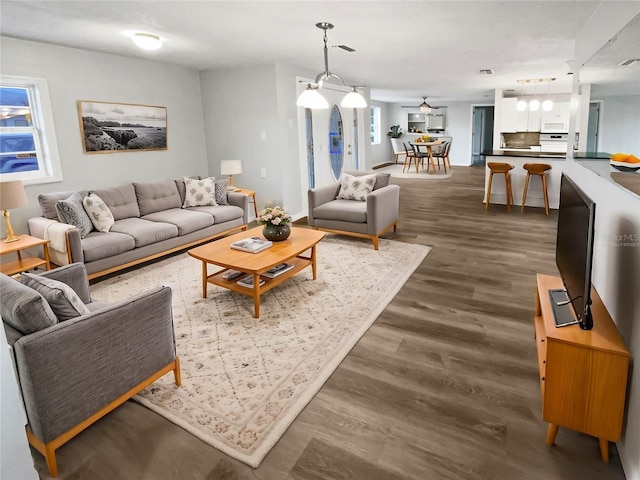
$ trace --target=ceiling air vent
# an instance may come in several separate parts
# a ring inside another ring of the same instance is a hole
[[[634,59],[628,59],[620,63],[619,66],[630,66],[636,63],[638,63],[640,62],[640,58],[636,58]]]
[[[480,75],[492,75],[494,73],[492,69],[483,69],[479,70]]]

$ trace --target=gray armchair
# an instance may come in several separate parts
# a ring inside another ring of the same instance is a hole
[[[372,240],[375,250],[379,249],[379,236],[391,230],[396,231],[399,208],[399,186],[389,184],[390,175],[379,173],[373,191],[368,194],[365,201],[348,200],[338,199],[341,183],[337,182],[323,187],[318,187],[308,191],[308,224],[318,230],[364,238]],[[375,172],[344,171],[356,176],[370,174]]]
[[[0,274],[0,287],[2,291],[1,313],[8,342],[12,347],[16,373],[28,420],[27,437],[32,446],[45,456],[49,472],[53,477],[57,476],[55,450],[86,428],[165,374],[173,371],[177,386],[181,384],[179,359],[176,355],[171,302],[171,288],[159,287],[134,296],[123,302],[115,304],[92,301],[84,264],[77,263],[45,272],[41,276],[63,282],[74,290],[89,312],[68,320],[58,321],[52,299],[46,300],[46,295],[10,277]]]

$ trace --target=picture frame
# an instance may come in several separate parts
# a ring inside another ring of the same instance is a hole
[[[85,154],[142,151],[167,150],[167,107],[147,105],[78,100],[77,104],[83,149]]]

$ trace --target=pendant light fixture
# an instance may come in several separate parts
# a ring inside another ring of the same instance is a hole
[[[548,79],[547,98],[543,101],[542,106],[543,111],[551,111],[553,108],[553,102],[549,97],[549,92],[551,79]]]
[[[318,91],[322,87],[324,82],[332,78],[339,80],[341,85],[345,85],[343,80],[337,75],[330,72],[328,65],[327,30],[335,28],[332,24],[327,22],[319,22],[315,26],[324,31],[323,41],[324,43],[324,71],[318,74],[315,79],[316,88],[309,83],[306,88],[298,98],[296,104],[305,108],[318,109],[328,108],[328,103]],[[367,105],[366,101],[354,86],[350,92],[342,99],[341,106],[345,108],[365,108]],[[341,45],[339,47],[351,52],[355,50],[345,46]]]
[[[540,107],[540,101],[536,98],[537,84],[538,80],[534,80],[534,97],[529,103],[529,110],[532,111],[538,111]]]
[[[527,103],[522,97],[517,101],[516,105],[516,109],[521,112],[526,110],[527,108]],[[522,86],[522,96],[524,96],[524,92],[525,88],[524,85],[525,81],[523,80],[518,80],[518,81]]]

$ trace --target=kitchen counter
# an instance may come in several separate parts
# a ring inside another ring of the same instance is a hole
[[[484,151],[480,154],[484,156],[507,157],[517,157],[538,158],[562,160],[566,160],[566,153],[554,152],[543,152],[523,149],[521,150],[498,150]]]
[[[560,186],[561,176],[567,163],[565,154],[537,152],[507,152],[498,150],[482,152],[486,157],[486,162],[503,162],[512,164],[515,168],[509,172],[511,180],[514,204],[518,206],[522,205],[522,198],[527,171],[522,167],[526,163],[543,163],[550,164],[553,168],[546,173],[547,189],[550,209],[555,209],[559,208]],[[531,175],[529,183],[526,201],[526,207],[544,207],[544,199],[541,181],[539,176]],[[506,205],[506,190],[504,180],[504,175],[494,175],[490,203]],[[485,178],[485,193],[490,171],[487,166]]]
[[[595,173],[599,176],[621,188],[636,197],[640,197],[640,170],[634,171],[620,171],[610,164],[610,154],[603,152],[588,152],[584,153],[580,152],[573,155],[576,162],[585,168]]]

